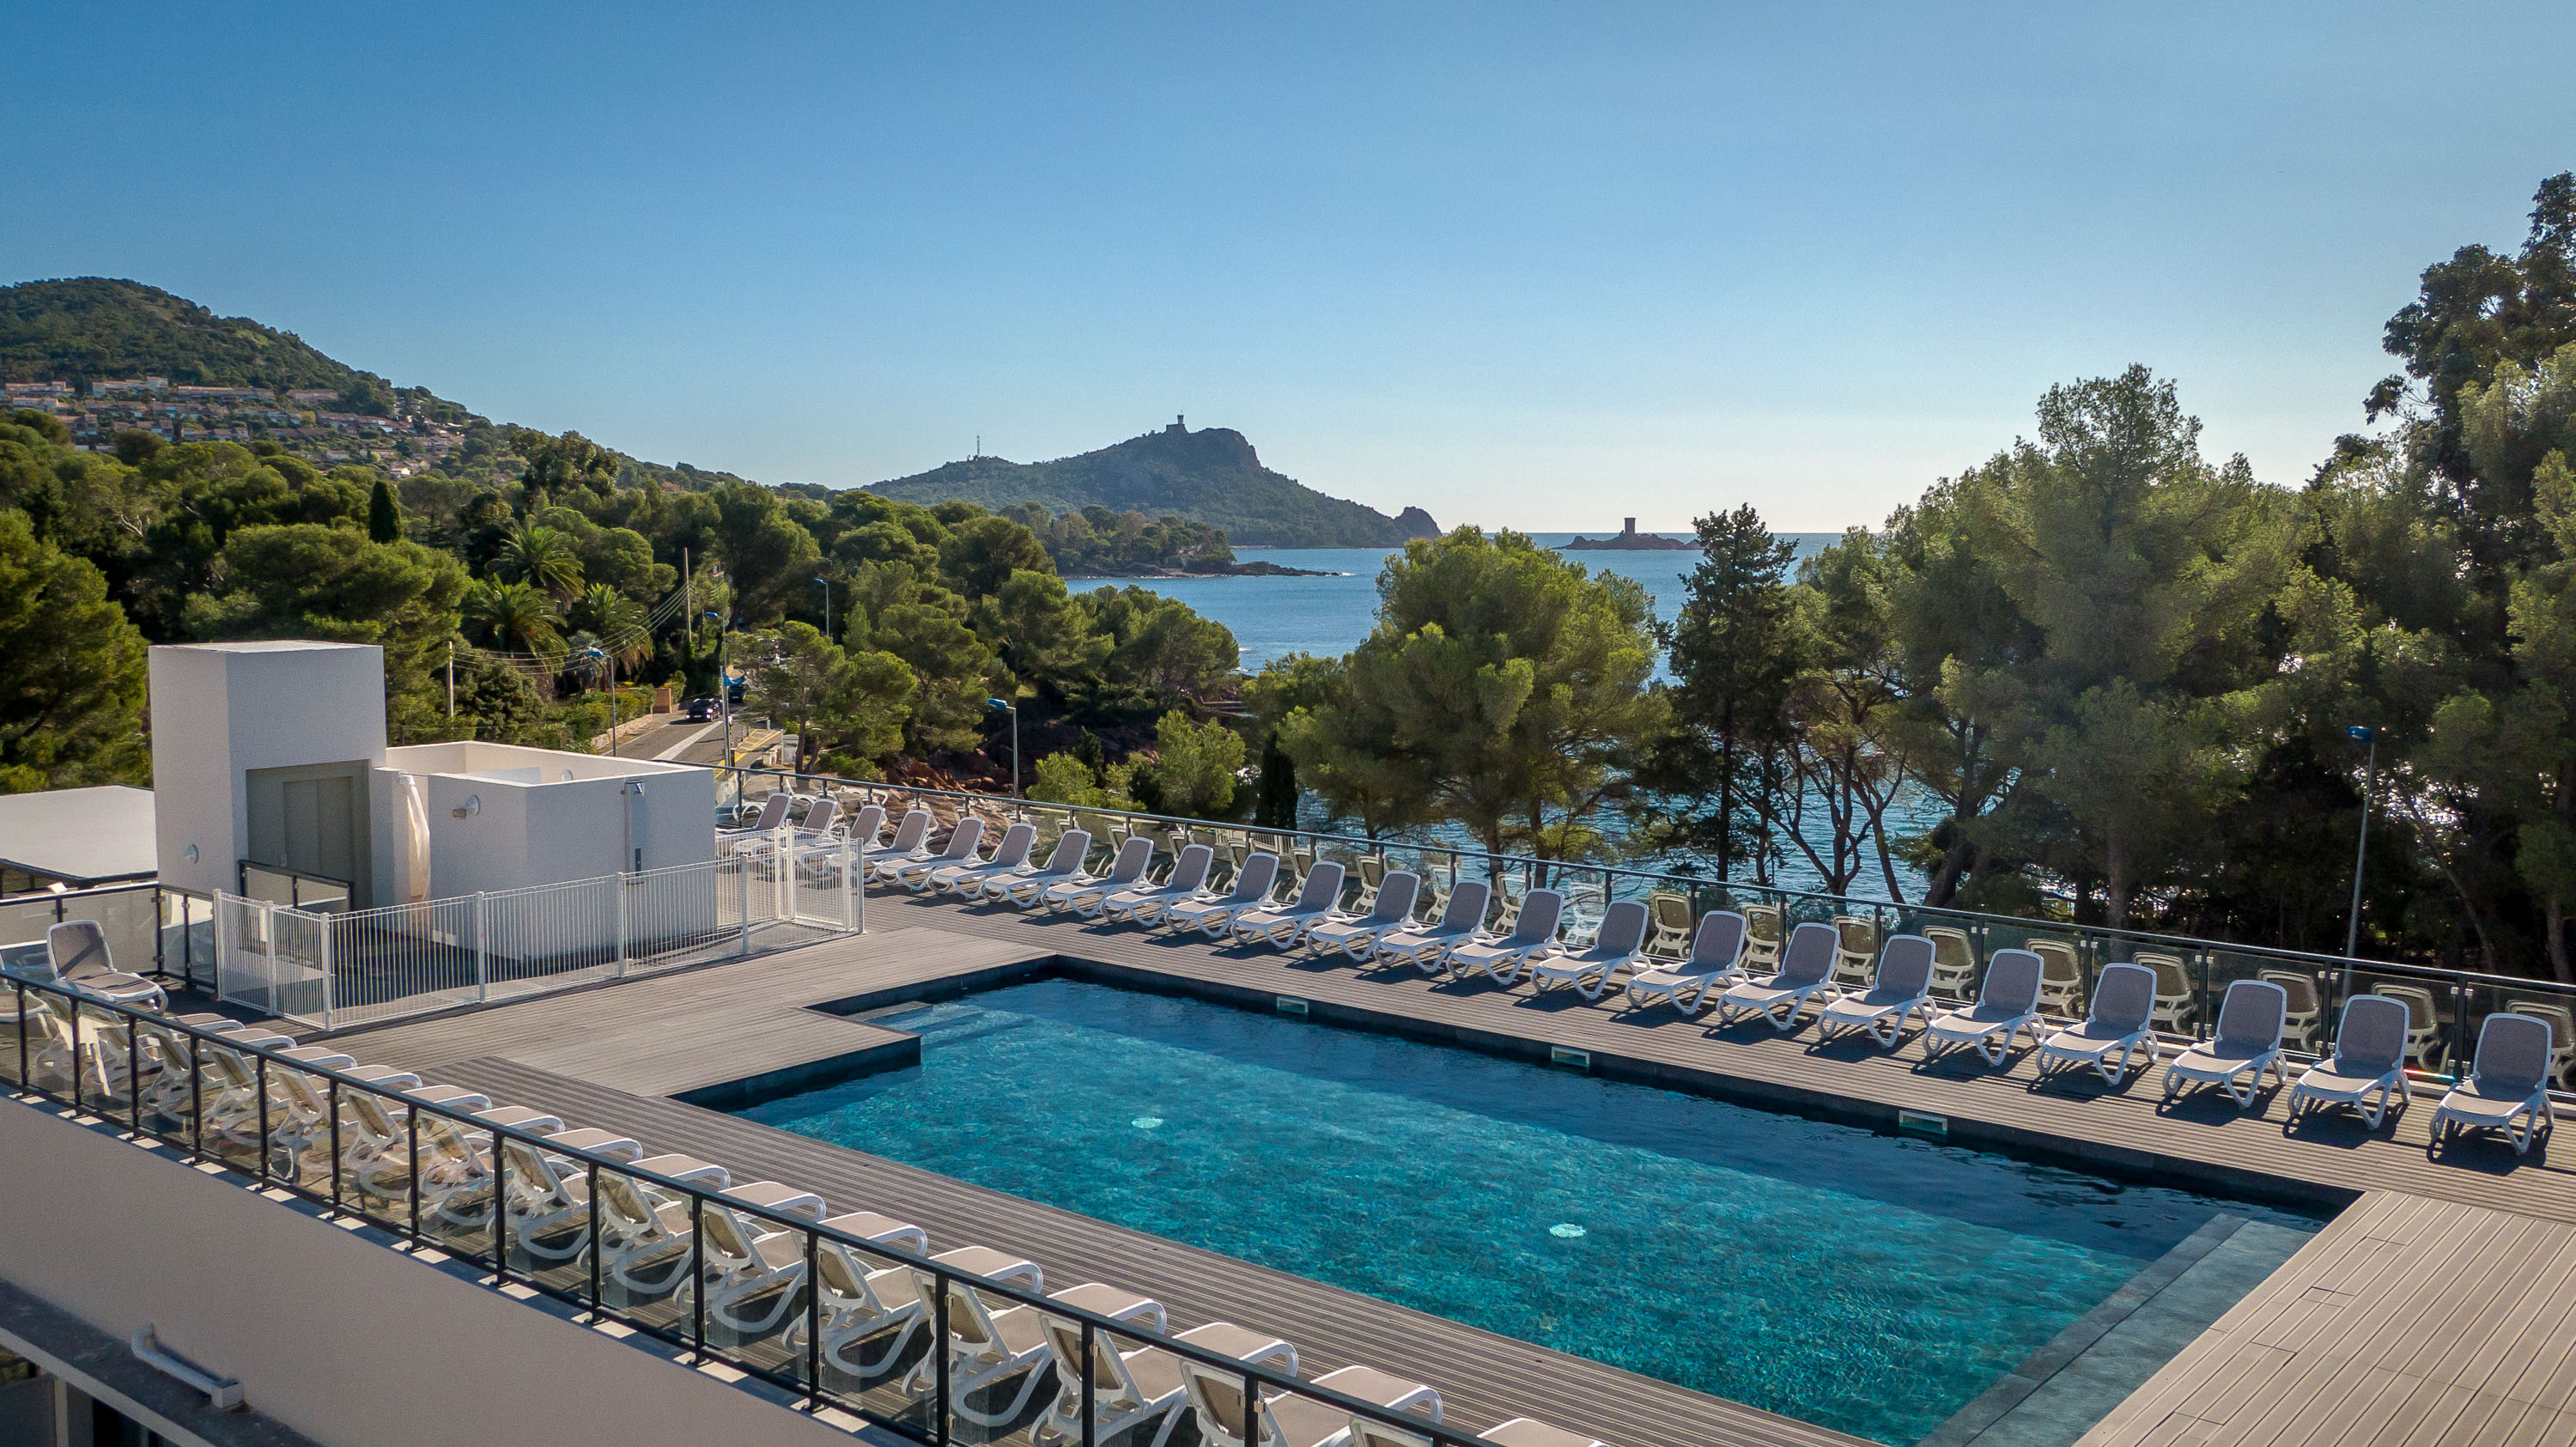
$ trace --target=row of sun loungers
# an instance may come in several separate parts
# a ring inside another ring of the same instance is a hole
[[[1642,901],[1611,903],[1587,949],[1559,952],[1564,895],[1544,888],[1526,895],[1506,930],[1488,930],[1489,886],[1461,879],[1432,922],[1414,917],[1422,882],[1410,871],[1386,871],[1365,910],[1342,910],[1343,866],[1315,860],[1291,899],[1272,898],[1280,861],[1266,852],[1248,856],[1225,891],[1206,888],[1213,852],[1203,843],[1184,847],[1164,881],[1148,878],[1153,842],[1131,836],[1103,876],[1085,872],[1089,832],[1068,829],[1044,865],[1028,864],[1028,825],[1016,825],[992,858],[977,861],[970,818],[937,857],[920,848],[876,877],[1027,907],[1065,908],[1086,918],[1199,932],[1242,945],[1300,949],[1465,980],[1481,974],[1508,988],[1525,976],[1540,990],[1564,987],[1596,1000],[1624,983],[1631,1010],[1669,1004],[1688,1017],[1714,1005],[1720,1027],[1760,1017],[1785,1033],[1813,1010],[1823,1040],[1860,1035],[1892,1051],[1914,1026],[1930,1059],[1964,1048],[2000,1067],[2027,1033],[2042,1074],[2089,1069],[2114,1086],[2160,1060],[2159,1017],[2169,1013],[2158,973],[2147,965],[2117,962],[2101,969],[2084,1019],[2056,1026],[2042,1008],[2049,995],[2046,960],[2031,949],[1996,950],[1974,1003],[1949,1008],[1935,994],[1937,944],[1921,934],[1886,939],[1867,988],[1849,987],[1846,942],[1835,926],[1805,922],[1791,931],[1771,972],[1757,979],[1746,972],[1747,920],[1732,910],[1704,914],[1684,960],[1666,963],[1643,953],[1652,922]],[[2411,1028],[2407,1002],[2375,993],[2348,1000],[2334,1053],[2291,1083],[2281,1046],[2290,999],[2279,982],[2240,979],[2228,988],[2213,1035],[2165,1061],[2167,1097],[2214,1086],[2243,1108],[2256,1102],[2265,1076],[2291,1088],[2291,1112],[2350,1105],[2377,1128],[2394,1101],[2412,1100],[2405,1068]],[[2471,1079],[2446,1095],[2433,1124],[2438,1141],[2464,1130],[2496,1130],[2522,1152],[2553,1122],[2547,1087],[2555,1061],[2549,1020],[2504,1011],[2487,1017]],[[925,877],[917,868],[926,857],[964,861]]]

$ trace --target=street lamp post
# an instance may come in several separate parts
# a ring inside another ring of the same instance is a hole
[[[2361,907],[2369,816],[2375,789],[2375,760],[2378,729],[2367,726],[2354,726],[2347,729],[2348,737],[2367,744],[2366,768],[2346,945],[2346,960],[2354,958],[2357,948],[2359,911]]]
[[[618,756],[619,742],[617,732],[619,726],[618,703],[614,680],[613,661],[599,648],[593,647],[585,650],[585,656],[590,659],[605,679],[611,708],[612,726],[609,735],[612,757]]]
[[[718,704],[722,739],[722,750],[725,767],[730,770],[734,763],[730,730],[730,691],[727,676],[727,653],[729,629],[725,625],[726,621],[718,612],[710,610],[704,616],[719,621],[719,649],[716,699]]]
[[[824,589],[823,634],[827,639],[832,638],[830,581],[823,577],[817,577],[812,580]]]
[[[988,709],[1005,713],[1009,716],[1011,733],[1012,781],[1011,793],[1014,799],[1021,798],[1021,764],[1016,705],[1010,701],[999,698],[988,698]]]

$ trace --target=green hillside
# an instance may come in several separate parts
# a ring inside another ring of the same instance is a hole
[[[1061,514],[1095,505],[1152,517],[1172,515],[1221,529],[1236,547],[1393,547],[1412,537],[1437,536],[1437,525],[1417,507],[1392,517],[1353,501],[1329,497],[1262,465],[1247,438],[1230,428],[1183,429],[1179,423],[1102,449],[1049,462],[1017,463],[990,457],[953,462],[919,475],[873,484],[870,491],[917,504],[961,499],[994,510],[1031,501]]]
[[[316,350],[294,336],[245,318],[224,318],[195,303],[142,283],[102,278],[74,278],[0,287],[0,380],[21,382],[162,375],[179,384],[297,389],[346,389],[364,375]]]

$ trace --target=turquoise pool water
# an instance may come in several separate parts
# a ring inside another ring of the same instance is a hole
[[[746,1117],[1887,1443],[1911,1444],[2222,1209],[2313,1231],[2295,1216],[1437,1047],[1191,1001],[1053,980],[872,1018],[923,1035],[923,1066],[761,1106]]]

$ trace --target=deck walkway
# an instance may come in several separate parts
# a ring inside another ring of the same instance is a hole
[[[2557,1447],[2576,1441],[2576,1290],[2576,1238],[2551,1223],[2459,1204],[2375,1192],[2347,1211],[2082,1438],[2081,1447]]]
[[[1811,1025],[1783,1037],[1759,1024],[1720,1031],[1666,1009],[1632,1013],[1572,996],[1468,985],[1046,917],[871,893],[869,934],[586,992],[340,1035],[342,1049],[414,1068],[732,1166],[922,1223],[939,1246],[970,1240],[1021,1251],[1047,1265],[1050,1284],[1106,1279],[1158,1296],[1181,1327],[1215,1317],[1258,1323],[1296,1340],[1311,1371],[1362,1361],[1439,1384],[1457,1422],[1480,1427],[1509,1414],[1536,1414],[1628,1447],[1680,1442],[1758,1447],[1852,1442],[1835,1433],[1308,1281],[673,1101],[748,1074],[788,1080],[813,1063],[901,1050],[908,1037],[805,1008],[828,1002],[845,1011],[1055,971],[1267,1007],[1277,995],[1308,1001],[1310,1019],[1398,1031],[1543,1060],[1556,1048],[1588,1052],[1593,1072],[1864,1122],[1893,1124],[1900,1109],[1942,1118],[1953,1141],[1998,1143],[2153,1179],[2332,1204],[2363,1198],[2265,1287],[2095,1429],[2086,1444],[2378,1442],[2335,1425],[2401,1426],[2398,1409],[2458,1389],[2455,1430],[2485,1404],[2467,1435],[2386,1438],[2482,1444],[2533,1422],[2564,1432],[2576,1395],[2566,1304],[2576,1291],[2576,1170],[2481,1143],[2430,1154],[2423,1129],[2432,1101],[2422,1096],[2391,1133],[2334,1120],[2285,1131],[2277,1097],[2244,1116],[2212,1100],[2160,1109],[2158,1075],[2114,1092],[2090,1077],[2040,1085],[2026,1053],[2001,1072],[1967,1061],[1926,1069],[1912,1045],[1894,1059],[1862,1046],[1816,1046]],[[2435,1337],[2557,1340],[2552,1365],[2493,1389],[2470,1378],[2466,1349],[2413,1365],[2375,1361],[2343,1344],[2273,1346],[2249,1313],[2316,1311],[2274,1299],[2294,1279],[2301,1293],[2372,1294],[2373,1310],[2418,1311],[2391,1335],[2419,1357]],[[2371,1264],[2405,1246],[2398,1229],[2471,1238],[2416,1290],[2372,1283]],[[2316,1378],[2296,1404],[2264,1373],[2230,1375],[2247,1341]],[[2271,1392],[2257,1413],[2270,1435],[2232,1435],[2231,1392]],[[2354,1403],[2362,1392],[2394,1393],[2400,1377],[2413,1384],[2382,1411]]]

